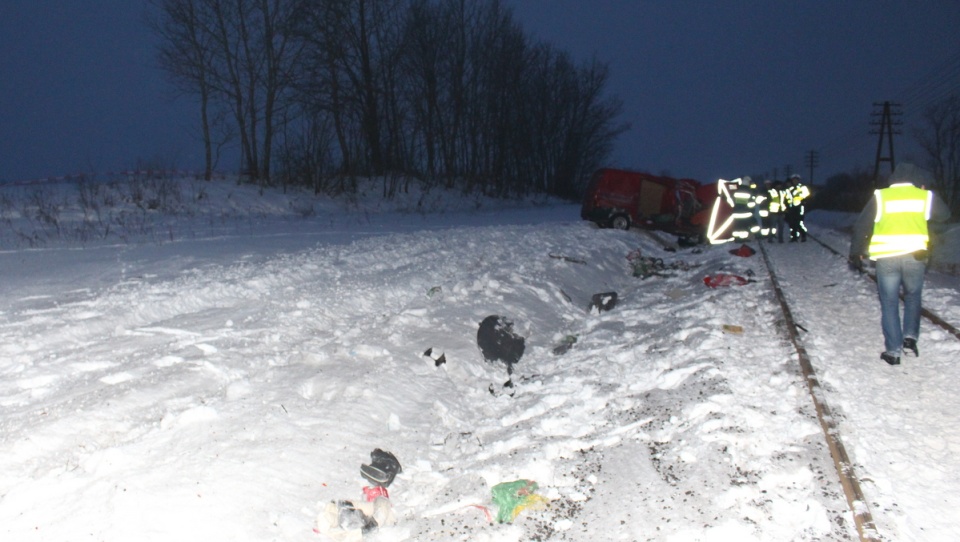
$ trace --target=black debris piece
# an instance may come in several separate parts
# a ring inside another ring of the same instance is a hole
[[[513,332],[513,322],[502,316],[492,315],[485,318],[480,324],[477,335],[477,343],[482,355],[487,362],[502,361],[507,367],[508,374],[512,374],[513,365],[519,361],[523,355],[525,348],[525,338]]]

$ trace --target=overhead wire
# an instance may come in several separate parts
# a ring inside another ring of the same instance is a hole
[[[956,83],[960,80],[960,50],[953,55],[934,67],[922,78],[896,96],[895,101],[902,103],[905,107],[920,103],[929,103],[931,99],[941,96],[957,89]]]
[[[893,97],[892,104],[896,104],[901,117],[906,117],[913,123],[931,107],[954,95],[960,95],[960,50],[953,54],[932,68],[927,73]],[[862,125],[855,125],[820,147],[818,151],[821,157],[826,159],[840,157],[848,154],[858,145],[864,145],[869,141],[868,137],[876,133]]]

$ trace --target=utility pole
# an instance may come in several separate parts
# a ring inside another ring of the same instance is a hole
[[[789,179],[789,178],[792,174],[792,164],[788,164],[784,166],[784,173],[785,179]]]
[[[814,169],[819,165],[818,158],[818,154],[816,150],[811,150],[807,152],[805,159],[805,164],[809,169],[809,179],[808,184],[812,186],[814,182],[813,177]]]
[[[894,121],[892,117],[902,115],[902,111],[899,110],[900,104],[886,101],[882,103],[875,102],[873,107],[882,107],[882,112],[873,111],[872,117],[881,117],[880,121],[871,121],[871,125],[880,127],[871,131],[870,134],[879,134],[875,164],[874,181],[874,186],[879,189],[879,180],[880,166],[881,162],[890,162],[891,173],[895,168],[893,139],[893,135],[901,133],[899,129],[895,130],[894,125],[898,126],[902,125],[902,121]],[[885,138],[888,140],[888,156],[882,156],[883,143]]]

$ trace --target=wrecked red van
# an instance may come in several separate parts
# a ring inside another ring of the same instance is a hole
[[[602,168],[595,172],[588,186],[581,208],[581,218],[594,222],[601,227],[626,230],[633,226],[664,231],[687,237],[701,238],[704,228],[696,216],[709,206],[698,199],[698,191],[701,187],[697,181],[690,179],[679,179],[620,169]]]

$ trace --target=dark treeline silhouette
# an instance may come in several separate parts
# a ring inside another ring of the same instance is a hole
[[[617,122],[623,105],[618,98],[605,95],[609,67],[596,59],[580,64],[546,43],[533,43],[500,0],[153,0],[151,27],[159,38],[158,63],[180,91],[196,99],[208,177],[214,169],[225,144],[239,144],[244,175],[262,184],[302,184],[333,195],[353,190],[356,177],[383,177],[385,198],[405,189],[410,178],[505,198],[542,193],[578,199],[591,172],[604,163],[617,136],[628,127]]]
[[[960,218],[960,96],[952,95],[926,108],[923,117],[926,126],[915,131],[915,136],[928,155],[928,165],[933,175],[933,188],[950,208],[954,220]]]
[[[839,173],[831,176],[826,180],[825,186],[817,188],[814,192],[810,206],[811,208],[835,211],[859,213],[871,198],[875,189],[873,176],[872,172],[863,169],[850,172]]]

